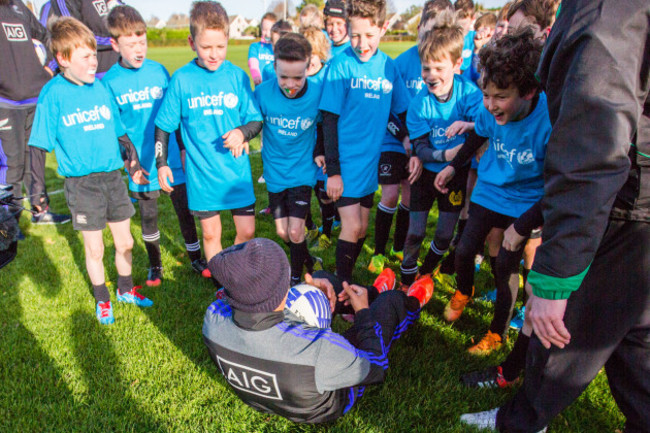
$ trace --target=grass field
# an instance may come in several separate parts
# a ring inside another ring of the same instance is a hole
[[[507,354],[506,350],[485,359],[471,357],[465,351],[473,339],[486,331],[492,314],[490,306],[479,301],[471,305],[458,323],[448,324],[442,320],[442,311],[454,288],[453,278],[437,282],[435,296],[425,308],[420,319],[392,349],[387,383],[369,389],[363,399],[341,420],[329,426],[303,426],[250,410],[230,391],[208,355],[201,337],[202,316],[215,295],[213,285],[197,276],[190,270],[170,200],[164,197],[159,200],[161,241],[166,279],[161,287],[142,289],[156,303],[150,310],[115,303],[116,324],[101,327],[95,318],[91,287],[85,271],[82,238],[69,224],[61,226],[31,226],[25,213],[20,225],[28,238],[20,243],[18,258],[0,273],[0,432],[433,432],[461,432],[474,431],[458,424],[459,416],[464,412],[490,409],[510,399],[514,391],[466,390],[458,380],[461,373],[495,364]],[[613,432],[622,428],[624,419],[613,403],[604,374],[600,374],[580,399],[553,421],[550,432]],[[193,57],[189,48],[151,48],[150,57],[165,64],[172,72]],[[47,159],[47,183],[54,211],[67,212],[62,186],[54,158]],[[141,283],[146,279],[147,261],[137,214],[133,220],[135,281]],[[111,236],[105,232],[108,289],[115,290],[116,275]],[[276,239],[271,217],[257,217],[257,236]],[[374,277],[363,268],[370,258],[370,251],[363,251],[354,278],[368,284]],[[245,67],[247,46],[232,46],[228,57],[236,64]],[[491,289],[493,283],[486,267],[478,275],[477,292]],[[228,246],[234,238],[233,221],[225,212],[223,242]],[[255,183],[258,211],[267,205],[265,186]],[[393,56],[404,50],[409,44],[387,44],[381,47]],[[260,154],[251,155],[254,180],[261,174]],[[322,255],[327,269],[334,268],[334,247]],[[433,235],[437,213],[431,212],[428,234]],[[340,331],[347,326],[337,318],[333,327]],[[372,223],[366,245],[373,246]]]

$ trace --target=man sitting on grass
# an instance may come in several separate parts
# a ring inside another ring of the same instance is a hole
[[[257,238],[248,242],[231,247],[214,256],[209,265],[211,272],[225,286],[225,296],[212,304],[206,313],[203,328],[204,341],[212,358],[236,393],[244,402],[257,410],[282,416],[294,422],[317,423],[332,421],[347,413],[362,395],[366,385],[383,383],[388,365],[387,355],[391,344],[419,315],[420,309],[428,302],[433,292],[433,284],[413,284],[407,294],[394,289],[396,276],[388,267],[370,287],[350,285],[325,272],[306,277],[306,282],[319,288],[328,296],[333,313],[342,312],[351,307],[356,313],[355,324],[342,336],[330,330],[310,327],[285,308],[290,282],[290,266],[282,247],[269,239]]]

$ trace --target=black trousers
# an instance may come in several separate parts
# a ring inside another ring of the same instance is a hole
[[[31,173],[28,143],[35,111],[35,106],[8,109],[0,107],[0,183],[8,184],[13,186],[14,204],[18,208],[22,204],[23,188],[23,184],[28,195],[31,184]],[[17,208],[13,208],[12,213],[16,212]],[[3,118],[7,122],[2,122]]]
[[[613,397],[626,418],[626,433],[650,432],[650,223],[624,221],[611,221],[586,277],[579,289],[568,300],[564,321],[571,336],[570,344],[563,349],[553,347],[548,350],[543,347],[538,338],[533,335],[528,349],[524,384],[514,398],[499,410],[497,420],[498,430],[508,432],[536,432],[545,426],[561,411],[576,399],[604,365]]]

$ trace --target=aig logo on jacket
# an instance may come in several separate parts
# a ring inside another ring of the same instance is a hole
[[[229,361],[217,355],[217,360],[222,373],[230,385],[237,389],[259,396],[275,400],[282,400],[281,393],[277,383],[277,376],[272,373],[266,372]]]
[[[3,29],[5,33],[7,40],[14,42],[26,41],[28,40],[26,31],[22,24],[2,23]]]

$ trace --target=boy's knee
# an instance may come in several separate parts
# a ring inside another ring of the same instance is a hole
[[[291,227],[289,231],[289,240],[293,243],[301,243],[304,239],[305,234],[304,232],[304,228],[300,227]]]
[[[276,233],[283,241],[288,242],[289,240],[289,235],[288,231],[284,229],[276,228]]]
[[[126,253],[132,250],[133,248],[134,243],[133,238],[132,236],[128,236],[128,238],[123,239],[119,241],[115,241],[115,246],[116,252],[121,253]]]
[[[93,261],[100,261],[103,259],[104,251],[104,245],[102,244],[98,244],[96,245],[86,245],[85,252],[86,250],[86,255],[87,259],[89,259]]]
[[[237,236],[244,242],[251,240],[254,236],[255,234],[255,228],[254,226],[252,227],[245,227],[238,230],[237,231]]]

